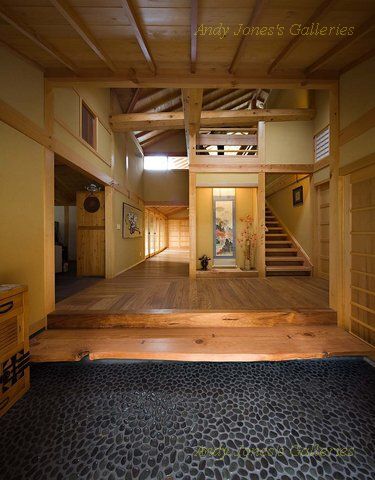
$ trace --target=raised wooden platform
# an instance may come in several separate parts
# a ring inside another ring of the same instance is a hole
[[[137,359],[191,361],[274,361],[309,358],[322,358],[334,356],[372,355],[374,351],[370,346],[334,325],[311,325],[307,326],[285,325],[276,325],[271,328],[267,327],[177,328],[125,328],[49,330],[33,338],[30,346],[32,362],[47,362],[78,361],[84,357],[94,360],[99,359]]]
[[[337,325],[337,313],[333,310],[325,309],[301,310],[264,310],[242,311],[176,311],[162,310],[150,312],[104,313],[100,311],[88,313],[75,312],[55,313],[48,316],[48,329],[85,329],[118,328],[186,328],[190,327],[201,328],[244,327],[272,327],[276,325],[292,325],[297,326],[320,325]]]
[[[207,271],[201,270],[197,270],[196,275],[199,278],[221,278],[219,279],[228,278],[254,278],[258,277],[258,271],[254,269],[255,270],[242,270],[239,268],[213,268]]]

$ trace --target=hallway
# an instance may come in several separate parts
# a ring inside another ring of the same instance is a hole
[[[55,313],[73,312],[86,313],[97,313],[154,312],[162,310],[226,310],[319,309],[328,309],[328,281],[311,277],[274,277],[262,279],[256,278],[199,278],[191,281],[188,276],[188,252],[168,249],[145,261],[115,278],[101,281],[57,304]]]

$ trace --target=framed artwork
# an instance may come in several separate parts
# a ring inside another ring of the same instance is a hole
[[[292,190],[293,198],[293,206],[295,206],[303,204],[303,186],[300,186]]]
[[[123,202],[122,232],[123,238],[137,238],[143,236],[143,212],[139,209]]]
[[[236,257],[235,238],[235,197],[213,197],[214,231],[214,258],[231,259]]]

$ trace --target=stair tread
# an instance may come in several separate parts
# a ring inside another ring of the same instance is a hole
[[[289,240],[269,240],[271,241],[266,240],[266,244],[293,244],[293,242]]]
[[[266,271],[311,271],[311,267],[307,266],[266,266]]]
[[[266,248],[266,253],[267,251],[272,252],[297,252],[297,249],[295,248]]]
[[[265,260],[268,261],[289,261],[287,262],[296,261],[304,261],[304,259],[303,257],[293,256],[294,257],[288,256],[271,256],[269,257],[265,257]]]
[[[277,236],[287,237],[288,235],[285,233],[266,233],[266,236],[276,237]]]

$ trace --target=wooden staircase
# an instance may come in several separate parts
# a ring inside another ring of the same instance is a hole
[[[312,267],[305,255],[304,255],[290,236],[285,230],[270,208],[266,205],[265,214],[265,221],[267,229],[265,236],[265,249],[266,255],[265,259],[266,265],[266,276],[303,275],[311,275]]]

